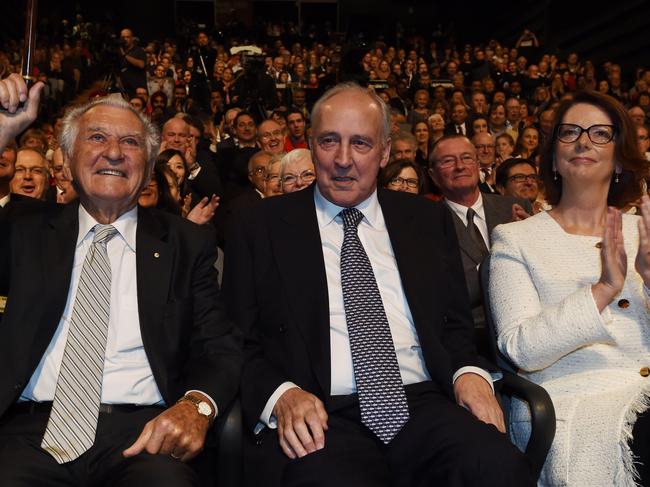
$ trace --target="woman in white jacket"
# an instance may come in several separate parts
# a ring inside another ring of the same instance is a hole
[[[579,93],[558,108],[554,133],[542,155],[540,174],[546,188],[546,196],[553,209],[522,221],[497,227],[492,236],[490,298],[495,317],[499,349],[519,367],[522,375],[546,388],[556,408],[557,423],[556,436],[540,479],[540,486],[623,486],[648,485],[650,428],[650,342],[650,199],[644,195],[641,205],[642,216],[622,215],[618,209],[641,197],[646,165],[636,146],[634,126],[622,106],[613,98],[593,92]],[[512,438],[522,448],[530,433],[530,417],[525,404],[515,403],[511,417]]]

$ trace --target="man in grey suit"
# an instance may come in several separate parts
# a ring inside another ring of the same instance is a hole
[[[448,135],[439,140],[431,154],[429,171],[432,178],[440,189],[452,214],[460,249],[476,332],[478,351],[484,356],[489,348],[485,327],[485,318],[482,302],[482,294],[478,272],[478,267],[489,252],[491,231],[496,225],[526,218],[532,211],[529,202],[515,198],[482,193],[479,187],[480,180],[478,156],[476,148],[468,138],[462,135]]]

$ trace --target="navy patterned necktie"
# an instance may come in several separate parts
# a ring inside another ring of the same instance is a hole
[[[97,224],[94,228],[94,238],[85,258],[80,276],[69,329],[57,383],[51,412],[41,445],[60,465],[76,459],[94,444],[101,397],[101,390],[110,312],[111,274],[110,262],[107,253],[107,242],[117,234],[117,230],[111,225],[103,225]]]
[[[350,343],[354,371],[360,404],[361,420],[383,443],[388,444],[409,420],[409,411],[393,341],[381,297],[370,262],[358,235],[358,226],[364,215],[357,208],[347,208],[339,213],[344,225],[344,238],[341,251],[341,273],[344,307]]]

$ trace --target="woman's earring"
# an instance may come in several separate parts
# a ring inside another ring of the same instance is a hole
[[[556,181],[558,180],[558,174],[557,170],[555,166],[554,165],[552,169],[553,175],[553,180]]]
[[[622,169],[617,165],[615,170],[615,174],[614,183],[619,183],[620,179],[620,176],[622,172]]]

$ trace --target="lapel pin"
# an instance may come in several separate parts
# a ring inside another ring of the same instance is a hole
[[[160,257],[160,253],[158,252],[154,252],[154,258],[158,258]]]

